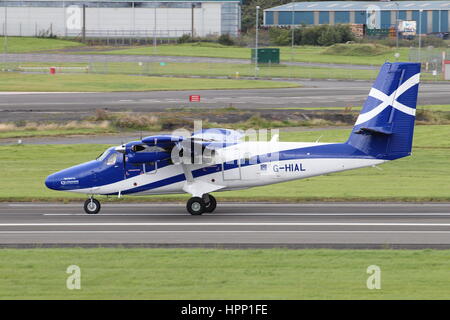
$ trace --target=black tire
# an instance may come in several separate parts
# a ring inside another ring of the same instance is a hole
[[[188,212],[192,215],[200,215],[204,213],[206,208],[205,203],[202,198],[198,197],[193,197],[189,199],[187,203],[187,208]]]
[[[217,202],[215,198],[211,195],[207,195],[209,196],[209,201],[205,206],[205,212],[210,213],[211,213],[215,210],[217,206]]]
[[[98,200],[94,199],[89,199],[85,201],[84,205],[84,209],[87,214],[96,214],[100,211],[101,207],[100,203]]]

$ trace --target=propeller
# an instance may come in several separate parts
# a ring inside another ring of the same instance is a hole
[[[115,150],[120,153],[122,153],[122,161],[123,165],[124,175],[125,177],[126,167],[126,145],[122,143],[121,146],[116,147]]]

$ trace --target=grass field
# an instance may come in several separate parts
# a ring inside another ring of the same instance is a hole
[[[140,66],[138,62],[112,62],[108,63],[92,63],[88,64],[84,63],[33,63],[9,64],[8,69],[23,71],[29,71],[29,70],[48,73],[51,66],[63,67],[61,72],[69,73],[86,73],[101,74],[155,75],[196,76],[214,76],[235,78],[244,77],[255,77],[255,66],[251,64],[193,63],[166,63],[162,65],[159,63],[143,63]],[[374,79],[378,73],[378,70],[365,70],[338,68],[327,68],[300,66],[278,65],[260,65],[256,75],[261,78],[309,78],[322,79],[326,78],[343,79],[357,79],[370,80]],[[434,79],[439,77],[429,77],[424,73],[425,79]],[[64,67],[76,67],[81,69],[64,69]]]
[[[11,63],[6,66],[10,70],[44,72],[48,73],[51,66],[61,67],[63,71],[56,72],[73,73],[81,73],[108,74],[147,75],[154,76],[163,75],[186,76],[212,76],[236,78],[241,77],[255,77],[255,67],[253,64],[197,63],[166,63],[162,65],[158,63],[116,62],[108,63],[25,63]],[[294,66],[281,64],[279,65],[260,65],[256,75],[261,78],[300,78],[325,79],[374,80],[380,70],[377,69],[369,70],[338,68],[329,68],[309,66]],[[431,72],[423,72],[421,76],[421,80],[442,81],[442,75],[433,76]],[[68,69],[67,67],[76,67],[80,69]]]
[[[20,138],[39,137],[58,136],[81,135],[90,135],[112,133],[117,132],[111,128],[99,128],[97,129],[93,128],[91,129],[67,129],[61,130],[57,129],[53,130],[20,130],[8,131],[4,132],[0,131],[0,139],[13,138]]]
[[[105,46],[106,51],[100,51],[98,46],[96,51],[74,52],[72,53],[97,54],[119,54],[142,55],[194,56],[205,57],[214,57],[250,59],[250,48],[230,46],[225,46],[215,43],[190,43],[186,44],[162,45],[155,47],[151,46],[132,47],[124,49],[109,49]],[[395,48],[390,49],[385,53],[377,55],[355,56],[328,54],[324,53],[327,47],[309,46],[296,46],[293,51],[291,47],[280,47],[282,61],[316,62],[323,63],[351,64],[374,65],[379,65],[387,60],[394,61]],[[7,41],[8,53],[20,53],[35,52],[51,50],[61,50],[73,47],[83,46],[84,44],[74,41],[54,39],[27,37],[8,37]],[[407,60],[409,48],[399,48],[400,60]],[[4,47],[4,38],[0,38],[0,48]]]
[[[58,50],[67,48],[72,47],[82,46],[83,44],[74,41],[70,41],[57,39],[37,38],[31,37],[7,37],[7,43],[8,53],[23,53],[39,51],[50,50]],[[3,53],[5,39],[2,36],[0,39],[0,47]]]
[[[142,55],[192,56],[207,57],[237,58],[242,59],[250,59],[251,48],[224,46],[216,44],[202,43],[194,43],[192,44],[162,45],[156,47],[156,49],[152,46],[129,48],[120,50],[116,50],[97,52],[100,54],[119,54]],[[380,65],[386,61],[395,61],[394,53],[396,52],[395,47],[383,54],[372,56],[352,56],[324,54],[326,47],[310,46],[296,46],[293,51],[291,47],[280,47],[280,59],[284,62],[290,61],[307,62],[345,64],[376,65]],[[399,48],[400,58],[401,61],[407,61],[409,56],[409,48]]]
[[[450,179],[442,179],[450,175],[450,168],[448,161],[450,150],[450,125],[417,126],[412,156],[388,163],[380,166],[381,170],[374,168],[368,168],[332,174],[301,180],[244,190],[216,193],[217,200],[291,201],[289,202],[317,200],[345,201],[450,201]],[[0,181],[0,201],[22,201],[41,200],[45,201],[79,199],[86,198],[81,195],[52,191],[45,188],[44,179],[49,174],[67,167],[93,159],[105,149],[107,145],[25,145],[0,146],[0,161],[3,171]],[[347,129],[316,131],[281,132],[281,141],[316,141],[319,137],[321,142],[345,141],[349,133]],[[125,197],[125,200],[144,201],[180,200],[184,201],[189,195],[164,195],[145,197]],[[366,188],[355,187],[355,181],[364,186],[371,186]]]
[[[215,250],[193,249],[51,249],[17,250],[1,249],[0,254],[0,299],[450,299],[450,252],[445,250],[440,251],[424,250],[420,251],[364,250]],[[81,290],[68,290],[66,286],[66,270],[69,265],[78,265],[81,270]],[[369,265],[378,265],[381,270],[381,290],[367,290],[366,281],[369,276],[366,271]]]
[[[296,107],[284,107],[286,108],[279,107],[281,108],[277,108],[277,110],[328,110],[343,111],[347,109],[349,108],[345,107],[325,107],[327,108],[321,107],[302,107],[304,108]],[[416,110],[421,110],[440,111],[446,112],[450,111],[450,105],[418,105]],[[359,111],[363,108],[360,106],[352,106],[350,111]],[[273,109],[271,108],[266,108],[269,109]]]
[[[273,88],[296,87],[299,86],[293,83],[257,80],[202,79],[182,78],[166,78],[141,76],[119,75],[83,74],[57,74],[55,75],[45,74],[0,73],[0,91],[52,92],[89,92],[138,91],[166,90],[215,89],[232,89],[239,88],[243,89],[254,88]]]

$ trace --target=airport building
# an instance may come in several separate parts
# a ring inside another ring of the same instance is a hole
[[[170,38],[178,37],[184,34],[192,34],[200,36],[228,34],[236,36],[240,29],[241,4],[239,0],[208,0],[204,1],[160,0],[142,0],[138,1],[118,0],[89,0],[85,1],[37,0],[22,0],[18,1],[0,1],[0,31],[10,36],[35,36],[52,34],[58,36],[78,36],[84,31],[85,36],[100,37],[120,37],[124,36]]]
[[[295,2],[279,6],[264,10],[264,25],[271,26],[309,25],[332,24],[359,24],[367,26],[368,29],[387,29],[398,26],[401,22],[411,22],[415,25],[417,33],[424,34],[443,32],[448,32],[450,23],[450,1],[382,1],[378,2],[370,1],[322,1],[320,2]]]

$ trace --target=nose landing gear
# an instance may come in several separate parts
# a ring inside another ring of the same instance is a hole
[[[93,198],[89,198],[91,199],[87,199],[84,204],[84,209],[87,214],[96,214],[100,211],[101,207],[100,202],[97,200]]]
[[[192,215],[200,215],[204,213],[205,212],[210,213],[214,211],[216,209],[217,203],[216,199],[211,195],[207,194],[206,194],[202,197],[193,197],[188,200],[187,204],[187,208],[188,212]]]

